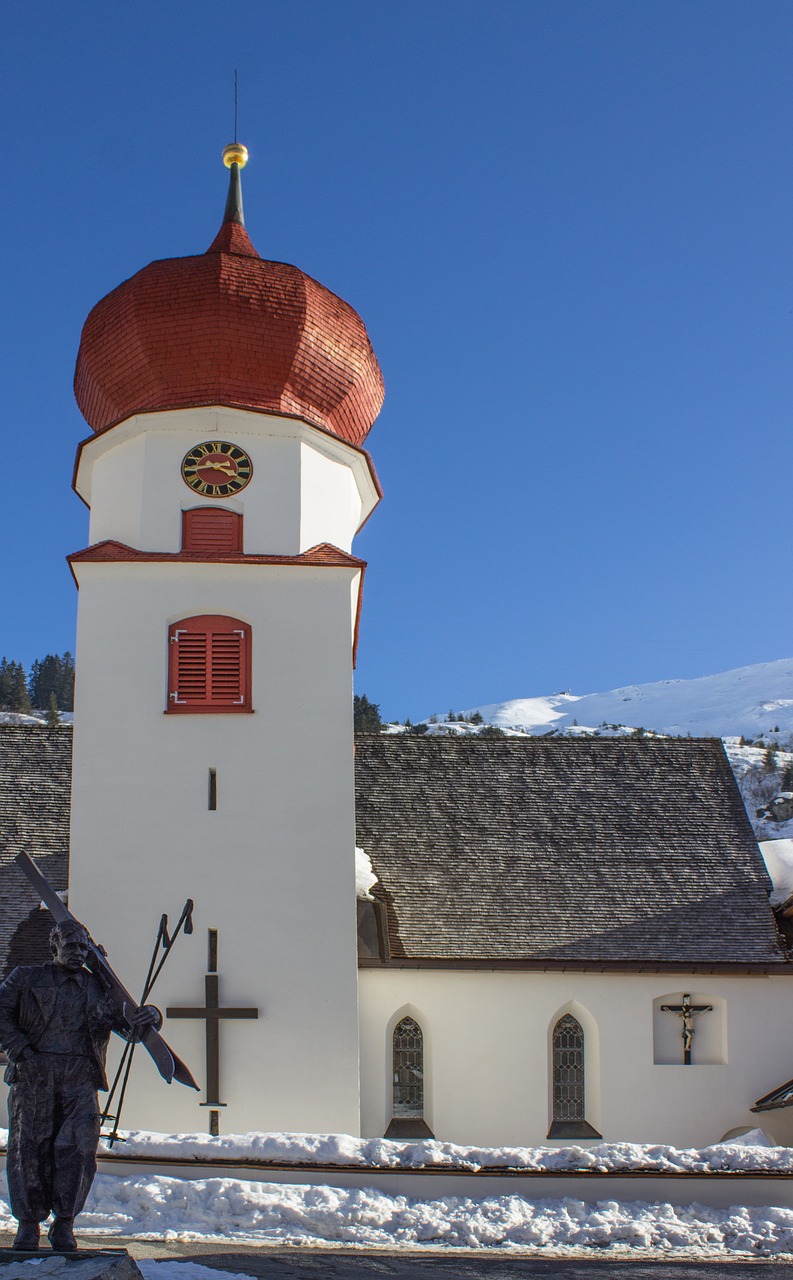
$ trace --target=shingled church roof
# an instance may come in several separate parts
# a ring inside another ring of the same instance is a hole
[[[783,966],[785,958],[768,901],[770,882],[721,741],[635,738],[523,739],[394,735],[357,738],[357,842],[369,856],[381,883],[373,892],[386,904],[391,965],[660,968]]]
[[[789,969],[768,902],[770,882],[723,748],[719,740],[454,738],[395,735],[357,738],[357,843],[365,849],[381,882],[373,890],[388,921],[388,963],[394,966],[671,969]],[[12,862],[18,850],[28,848],[57,890],[67,883],[71,729],[0,725],[0,976],[16,963],[45,959],[51,919]]]
[[[14,864],[15,854],[24,849],[34,856],[42,871],[58,891],[67,885],[72,734],[70,726],[54,728],[26,724],[0,726],[0,978],[17,964],[49,959],[48,937],[53,921],[49,911],[40,908],[38,899],[27,880]]]

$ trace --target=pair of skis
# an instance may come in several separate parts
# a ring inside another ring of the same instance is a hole
[[[98,978],[118,1007],[130,1033],[103,1115],[103,1122],[110,1118],[109,1108],[120,1081],[121,1089],[112,1132],[108,1140],[111,1144],[116,1140],[122,1104],[136,1044],[140,1042],[150,1055],[163,1079],[169,1084],[174,1080],[188,1087],[199,1089],[189,1069],[152,1026],[139,1032],[134,1025],[134,1018],[140,1007],[144,1005],[180,932],[191,933],[193,901],[188,899],[173,934],[169,934],[167,916],[162,916],[142,997],[139,1003],[134,1000],[110,966],[105,953],[88,934],[89,946],[86,967]],[[27,853],[20,851],[15,860],[55,919],[56,923],[72,922],[85,928],[73,915]]]

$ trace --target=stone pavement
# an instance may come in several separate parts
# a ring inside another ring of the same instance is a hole
[[[346,1248],[332,1249],[285,1247],[250,1248],[233,1243],[225,1244],[190,1243],[91,1238],[82,1234],[79,1241],[85,1248],[126,1246],[133,1258],[193,1262],[225,1272],[243,1273],[261,1280],[793,1280],[793,1262],[769,1260],[701,1261],[674,1261],[586,1256],[567,1258],[460,1251],[450,1255],[449,1251],[384,1253]],[[0,1245],[8,1245],[13,1237],[0,1235]]]

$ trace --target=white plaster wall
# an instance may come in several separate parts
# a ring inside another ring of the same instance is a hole
[[[351,551],[352,539],[360,524],[362,517],[362,504],[353,473],[346,463],[331,459],[317,451],[312,443],[302,442],[300,446],[300,473],[301,493],[300,516],[300,550],[306,550],[324,541],[329,541],[347,551]],[[328,537],[327,529],[336,529],[335,537]]]
[[[358,1130],[358,1082],[350,599],[353,570],[254,566],[86,564],[78,566],[80,585],[69,904],[110,952],[111,959],[134,994],[140,990],[161,911],[174,923],[187,896],[195,898],[195,934],[179,940],[153,998],[160,1007],[203,1005],[208,928],[219,930],[220,1004],[259,1007],[259,1020],[221,1023],[221,1132],[257,1129]],[[253,627],[253,714],[166,715],[167,625],[185,615],[215,612],[239,617]],[[125,1125],[174,1131],[209,1128],[201,1096],[160,1082],[145,1053],[139,1053],[124,1116]],[[204,1084],[204,1022],[169,1020],[163,1033]],[[208,811],[208,769],[217,770],[218,808]]]
[[[205,408],[137,416],[89,442],[84,449],[78,476],[78,490],[91,507],[90,543],[113,539],[142,550],[176,552],[181,546],[181,510],[196,505],[230,506],[244,515],[244,548],[246,553],[296,555],[323,541],[349,551],[355,533],[378,500],[365,461],[358,452],[299,421],[251,412]],[[199,442],[228,439],[246,450],[253,461],[253,478],[232,500],[207,498],[192,492],[180,476],[182,457]]]
[[[578,1016],[587,1033],[587,1116],[606,1141],[662,1142],[682,1146],[702,1146],[717,1141],[736,1126],[764,1127],[779,1141],[793,1144],[793,1116],[790,1109],[758,1116],[748,1110],[758,1098],[793,1075],[793,1027],[788,1012],[793,991],[790,978],[753,976],[624,974],[363,969],[359,975],[362,1134],[383,1135],[390,1118],[391,1080],[391,1032],[396,1016],[407,1010],[419,1021],[430,1049],[425,1066],[428,1123],[440,1140],[487,1145],[545,1143],[551,1119],[549,1027],[567,1010]],[[653,1064],[653,1000],[678,987],[724,1000],[729,1038],[725,1065],[681,1065],[669,1065]],[[599,1063],[593,1059],[592,1022],[597,1030]]]
[[[118,449],[100,454],[93,465],[93,490],[100,497],[91,513],[89,523],[89,539],[91,543],[112,539],[133,547],[139,546],[143,524],[144,489],[146,466],[146,437],[141,433],[127,439]],[[160,549],[172,550],[173,536],[171,529],[168,546]]]

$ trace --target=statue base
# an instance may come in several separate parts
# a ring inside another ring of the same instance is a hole
[[[46,1277],[55,1277],[59,1280],[142,1280],[142,1274],[134,1260],[125,1249],[81,1249],[71,1252],[55,1252],[46,1246],[35,1251],[25,1251],[8,1248],[0,1248],[0,1280],[42,1280]]]

